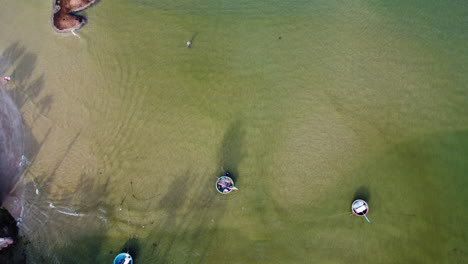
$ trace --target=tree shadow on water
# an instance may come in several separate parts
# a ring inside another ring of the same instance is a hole
[[[95,257],[101,254],[101,246],[107,238],[103,235],[87,235],[79,238],[69,241],[66,246],[55,250],[54,259],[59,261],[59,263],[68,263],[72,264],[87,263],[94,263],[98,257]],[[43,256],[42,259],[47,259],[47,257]]]
[[[24,104],[30,100],[34,103],[39,97],[40,93],[44,86],[44,74],[41,74],[38,78],[32,79],[37,62],[37,55],[30,52],[25,52],[18,62],[11,76],[12,80],[14,83],[14,90],[12,90],[13,95],[17,104],[19,108],[22,108]]]
[[[0,75],[2,75],[3,76],[7,72],[9,67],[15,63],[20,57],[22,57],[25,52],[26,49],[21,45],[19,41],[16,41],[8,46],[2,53],[0,56]]]
[[[27,111],[33,114],[33,120],[28,124],[22,122],[23,133],[22,138],[24,142],[23,154],[27,159],[26,164],[33,161],[41,146],[47,138],[50,132],[50,128],[43,140],[39,143],[37,139],[33,136],[32,128],[38,117],[49,111],[54,101],[53,95],[46,95],[39,100],[39,96],[44,87],[44,73],[36,78],[32,79],[37,63],[37,55],[29,51],[18,41],[11,43],[0,55],[0,76],[11,72],[12,81],[3,85],[9,96],[15,102],[18,111],[23,112],[23,107],[27,101],[31,101],[35,108]],[[14,185],[20,180],[19,174],[15,179]],[[22,169],[26,169],[24,165]]]
[[[37,61],[37,55],[31,52],[28,51],[24,53],[24,54],[20,59],[13,72],[11,76],[14,81],[16,79],[22,81],[29,79],[34,71]]]
[[[212,174],[206,173],[199,177],[187,173],[175,179],[160,202],[158,210],[164,210],[166,215],[156,226],[152,235],[155,239],[151,245],[151,254],[147,260],[155,261],[158,263],[174,263],[178,261],[183,261],[179,263],[206,263],[206,256],[211,248],[213,248],[213,243],[218,234],[218,221],[224,212],[224,201],[220,199],[213,187],[214,181],[205,175],[210,175]]]
[[[10,94],[19,108],[22,108],[24,104],[30,100],[37,106],[36,102],[39,98],[40,92],[43,90],[45,78],[43,73],[34,79],[32,79],[37,65],[37,55],[29,51],[18,41],[16,41],[5,49],[0,56],[0,74],[2,77],[11,71],[10,75],[11,81],[5,86],[8,88]],[[47,99],[45,100],[40,100],[36,114],[43,114],[44,110],[50,108],[44,105],[45,104],[49,105],[53,102],[52,95],[46,95]]]
[[[107,223],[108,219],[113,219],[113,209],[110,205],[102,203],[102,197],[107,197],[111,191],[109,187],[110,176],[102,179],[83,173],[80,177],[80,187],[82,191],[53,203],[53,207],[50,207],[45,210],[44,206],[36,208],[35,210],[43,209],[41,214],[36,214],[36,219],[26,218],[24,224],[33,232],[31,238],[26,237],[29,242],[24,246],[28,254],[29,263],[68,263],[72,264],[85,263],[99,263],[98,259],[104,257],[102,252],[104,243],[109,240],[107,233]],[[45,189],[43,193],[49,193]],[[73,228],[74,232],[70,232]]]
[[[177,217],[184,204],[187,202],[186,196],[189,189],[189,183],[186,179],[191,178],[188,172],[175,178],[164,195],[159,202],[158,209],[165,211],[166,215],[165,219],[157,225],[157,236],[158,242],[153,242],[161,246],[158,247],[157,254],[158,258],[164,262],[169,255],[177,238],[178,234],[170,233],[170,230],[181,230],[180,225],[177,221]]]

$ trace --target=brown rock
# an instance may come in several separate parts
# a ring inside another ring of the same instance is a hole
[[[71,14],[64,12],[59,11],[55,14],[53,19],[54,21],[54,25],[57,31],[62,32],[70,31],[73,30],[78,29],[86,23],[86,19],[84,17]]]
[[[82,10],[88,7],[97,0],[54,0],[53,11],[53,25],[56,30],[61,33],[67,32],[81,28],[86,22],[86,18],[78,15],[72,14]]]

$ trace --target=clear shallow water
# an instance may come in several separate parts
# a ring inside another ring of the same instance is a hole
[[[0,16],[9,26],[1,29],[0,47],[3,55],[9,58],[9,73],[16,72],[15,81],[9,85],[20,108],[31,136],[28,148],[31,165],[25,176],[27,208],[23,231],[32,242],[27,248],[29,262],[38,264],[45,259],[52,263],[110,263],[114,255],[127,244],[135,252],[137,263],[392,263],[463,263],[466,259],[467,186],[466,173],[468,113],[466,84],[466,4],[454,1],[449,4],[390,2],[372,4],[360,1],[342,3],[326,1],[287,3],[283,1],[255,2],[199,1],[103,1],[86,11],[90,23],[77,33],[82,37],[56,35],[47,21],[50,3],[7,3]],[[224,167],[233,173],[240,191],[230,196],[219,196],[213,184]],[[370,206],[371,225],[347,212],[355,195],[366,196]],[[185,49],[185,41],[192,38],[193,48]]]

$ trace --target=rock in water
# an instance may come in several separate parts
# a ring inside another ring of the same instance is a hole
[[[14,243],[18,236],[18,227],[16,226],[16,222],[15,220],[7,210],[3,208],[0,208],[0,250],[7,247],[12,244]]]
[[[0,208],[0,263],[5,264],[26,264],[22,248],[17,246],[18,242],[18,227],[15,218],[20,217],[23,207],[23,203],[21,196],[11,195],[11,191],[15,186],[19,180],[23,171],[22,159],[24,152],[24,146],[23,127],[21,115],[15,104],[8,94],[4,87],[0,83],[0,203],[4,208]]]
[[[23,134],[24,134],[21,114],[3,86],[0,85],[0,204],[3,202],[6,196],[13,188],[20,178],[23,169],[22,163],[22,159],[24,152],[24,141]]]
[[[22,192],[22,186],[18,186],[17,184],[23,172],[24,143],[22,118],[20,113],[15,104],[8,94],[4,87],[0,83],[0,205],[8,210],[15,219],[20,219],[22,216],[23,207]],[[15,188],[15,193],[12,193],[13,188]]]
[[[85,9],[97,1],[95,0],[53,0],[53,14],[52,16],[53,26],[57,32],[61,33],[73,31],[78,29],[82,27],[87,21],[85,17],[76,14],[74,13]]]
[[[5,264],[25,264],[26,262],[24,251],[24,245],[18,246],[19,239],[18,234],[18,228],[14,219],[6,209],[0,208],[0,263]]]

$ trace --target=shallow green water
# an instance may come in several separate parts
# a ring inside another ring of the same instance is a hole
[[[465,263],[468,258],[467,224],[468,120],[466,4],[462,2],[350,1],[185,1],[117,0],[103,1],[85,12],[90,22],[78,32],[81,38],[55,34],[48,23],[49,3],[5,3],[7,7],[0,11],[0,20],[10,26],[1,28],[0,51],[11,60],[9,73],[16,69],[15,83],[10,84],[33,139],[30,143],[31,166],[25,177],[27,208],[23,232],[33,242],[26,247],[31,263],[109,263],[121,248],[135,251],[136,263]],[[239,191],[226,197],[215,193],[214,182],[224,169],[233,172]],[[366,198],[370,205],[370,224],[349,214],[350,204],[355,196]],[[185,49],[185,42],[193,37],[193,48]]]

